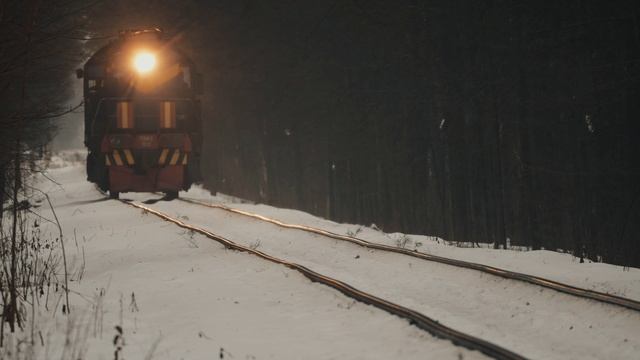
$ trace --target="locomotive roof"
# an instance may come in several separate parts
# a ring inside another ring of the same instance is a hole
[[[163,52],[171,52],[180,61],[193,67],[194,65],[193,61],[170,41],[164,38],[162,32],[156,29],[153,31],[141,30],[133,31],[121,31],[119,37],[97,50],[86,62],[85,66],[108,62],[116,56],[127,46],[131,44],[138,43],[142,44],[149,43],[161,47]]]

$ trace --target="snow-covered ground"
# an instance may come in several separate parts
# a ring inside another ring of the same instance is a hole
[[[420,260],[402,255],[364,249],[360,246],[298,231],[280,228],[274,225],[223,211],[177,201],[160,201],[149,207],[194,224],[209,229],[220,235],[276,256],[299,263],[311,269],[345,281],[358,288],[399,304],[422,312],[453,328],[490,341],[526,356],[548,359],[557,358],[603,359],[615,353],[615,358],[634,358],[640,352],[640,339],[632,339],[630,335],[640,332],[640,314],[613,306],[608,306],[515,281],[504,279],[470,270]],[[143,201],[154,197],[147,194],[129,194],[127,198]]]
[[[371,242],[395,246],[407,239],[406,248],[434,255],[489,265],[504,269],[538,276],[580,287],[625,297],[640,301],[640,268],[629,268],[603,263],[590,262],[580,263],[579,259],[569,254],[545,250],[528,251],[508,250],[496,250],[489,248],[458,247],[454,245],[447,245],[443,239],[431,236],[395,233],[386,233],[373,226],[337,223],[296,210],[278,208],[262,204],[250,204],[225,195],[212,196],[207,190],[197,187],[182,196],[229,207],[261,215],[284,222],[306,225],[344,235],[352,235]]]
[[[247,254],[230,251],[216,243],[113,200],[107,200],[85,181],[84,166],[69,157],[53,159],[56,166],[47,174],[61,185],[45,181],[39,186],[49,192],[65,232],[68,256],[75,270],[73,278],[72,317],[78,340],[87,352],[87,359],[114,359],[115,325],[123,325],[125,343],[122,352],[126,359],[211,359],[221,357],[235,359],[331,359],[480,358],[484,356],[434,338],[397,317],[356,302],[327,287],[313,283],[294,271]],[[177,201],[161,201],[149,206],[239,242],[302,264],[384,298],[415,309],[455,329],[465,331],[532,358],[638,358],[640,354],[640,315],[634,312],[487,275],[399,255],[367,250],[358,246],[268,224],[234,214]],[[408,245],[421,251],[501,267],[640,299],[640,271],[604,264],[580,263],[568,255],[544,251],[528,252],[457,248],[428,237],[411,235]],[[298,211],[235,202],[227,197],[215,197],[197,188],[181,196],[216,202],[290,222],[310,225],[342,234],[358,232],[357,236],[372,241],[394,245],[401,234],[386,234],[368,227],[330,222]],[[43,337],[52,351],[61,351],[60,344],[69,322],[59,311],[41,313],[52,320],[42,322]],[[158,198],[151,194],[125,194],[121,197],[139,201]],[[49,218],[51,214],[43,205],[39,213]],[[60,356],[41,356],[54,359]]]
[[[41,329],[48,353],[41,349],[41,359],[69,359],[68,354],[60,356],[68,329],[77,352],[87,351],[83,359],[114,359],[116,325],[123,326],[125,343],[122,352],[125,359],[218,359],[222,350],[225,359],[423,359],[426,353],[435,358],[478,359],[485,356],[453,345],[448,341],[436,339],[399,318],[369,306],[358,303],[327,287],[313,283],[296,272],[249,255],[231,251],[208,239],[186,231],[114,200],[105,200],[85,178],[83,165],[64,159],[52,159],[58,166],[47,174],[60,185],[45,181],[39,186],[49,193],[66,236],[66,248],[72,270],[72,328],[61,310],[61,291],[49,301],[50,312],[41,313]],[[52,214],[42,205],[39,212],[50,219]],[[56,230],[51,226],[47,230],[55,237]],[[81,280],[79,273],[84,264]]]

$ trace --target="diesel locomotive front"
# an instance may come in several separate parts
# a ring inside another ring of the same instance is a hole
[[[195,182],[201,180],[200,167],[202,140],[202,124],[200,96],[202,92],[202,77],[191,60],[157,29],[121,31],[119,37],[97,51],[77,73],[78,78],[84,79],[85,131],[85,145],[88,149],[87,162],[87,178],[116,199],[121,192],[163,192],[170,198],[177,197],[180,190],[186,190]]]

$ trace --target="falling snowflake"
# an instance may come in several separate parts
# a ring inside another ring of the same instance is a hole
[[[585,114],[585,121],[587,128],[590,133],[594,133],[594,128],[591,115],[589,114]]]

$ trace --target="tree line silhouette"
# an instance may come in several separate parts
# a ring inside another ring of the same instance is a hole
[[[512,1],[360,1],[332,2],[300,1],[276,4],[253,1],[226,4],[200,16],[211,19],[191,30],[193,51],[207,76],[208,97],[204,100],[207,185],[216,190],[272,205],[298,208],[339,221],[376,224],[386,230],[436,235],[451,241],[569,251],[581,258],[627,265],[639,265],[640,183],[638,174],[640,89],[640,11],[633,1],[569,1],[560,3]]]

